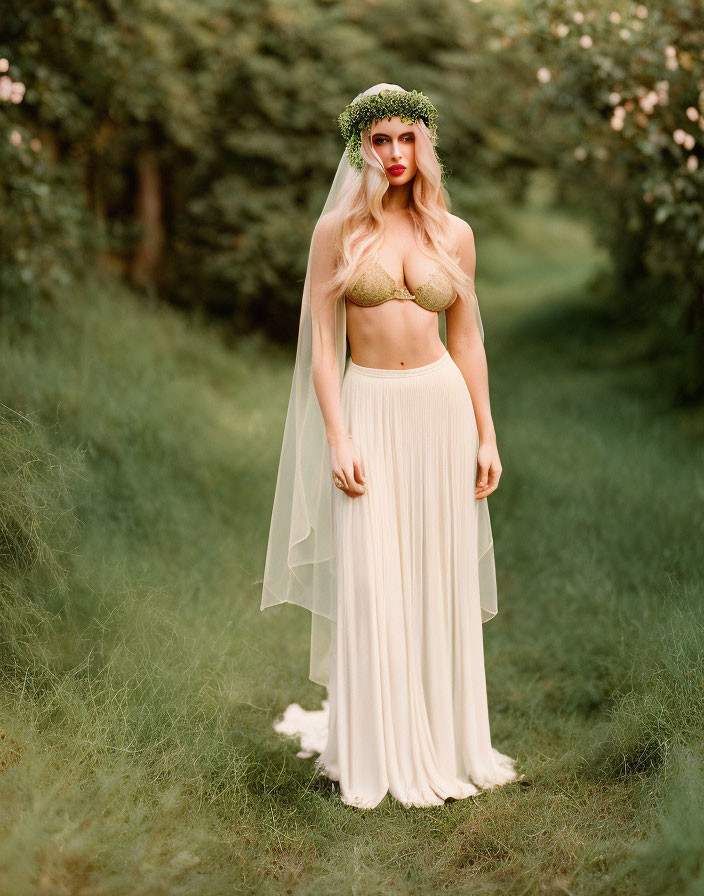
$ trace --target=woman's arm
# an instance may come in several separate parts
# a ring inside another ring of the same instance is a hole
[[[310,287],[312,334],[312,375],[314,387],[324,421],[326,434],[331,453],[332,472],[341,479],[346,486],[342,490],[350,496],[360,495],[365,493],[363,465],[353,442],[345,431],[340,402],[340,384],[335,345],[335,303],[329,285],[334,273],[335,256],[333,239],[334,223],[334,211],[320,218],[314,231],[311,243]]]
[[[477,484],[475,498],[485,497],[497,488],[502,469],[496,442],[496,435],[490,408],[487,359],[481,337],[472,308],[466,302],[457,300],[446,311],[447,349],[462,373],[472,400],[479,437]],[[476,269],[476,254],[473,231],[468,223],[453,215],[459,244],[460,266],[467,275],[474,278]]]

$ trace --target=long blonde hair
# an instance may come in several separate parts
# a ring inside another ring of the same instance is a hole
[[[334,239],[337,255],[336,271],[330,282],[330,292],[336,301],[344,301],[344,296],[367,266],[373,262],[378,254],[385,228],[382,212],[382,198],[389,188],[384,166],[371,141],[371,127],[361,132],[361,153],[366,162],[362,172],[351,171],[343,187],[335,210]],[[414,132],[417,169],[414,179],[409,207],[417,243],[444,270],[459,298],[476,301],[474,280],[463,271],[458,262],[458,251],[441,182],[442,172],[431,138],[430,132],[424,121],[420,120],[408,127]]]

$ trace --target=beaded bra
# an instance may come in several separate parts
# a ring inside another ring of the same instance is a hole
[[[355,304],[362,306],[375,306],[392,299],[411,300],[427,310],[439,312],[444,310],[452,304],[455,298],[451,282],[439,266],[424,285],[420,286],[413,295],[405,286],[399,287],[389,273],[379,264],[375,262],[364,272],[345,295]]]

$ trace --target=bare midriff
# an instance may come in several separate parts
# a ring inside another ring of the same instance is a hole
[[[408,369],[426,365],[440,359],[446,350],[440,337],[437,313],[425,309],[410,301],[391,300],[375,307],[361,307],[346,299],[346,327],[352,361],[360,366],[389,369]]]

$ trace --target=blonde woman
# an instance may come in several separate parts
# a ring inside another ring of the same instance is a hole
[[[261,609],[289,601],[312,611],[310,678],[329,689],[321,711],[306,711],[293,702],[275,726],[280,732],[301,737],[301,756],[316,754],[315,770],[339,783],[340,798],[345,804],[369,810],[389,794],[406,806],[436,806],[518,779],[514,760],[491,746],[481,626],[497,612],[494,554],[487,498],[499,485],[501,465],[491,413],[482,325],[474,286],[475,250],[471,226],[449,212],[444,170],[436,152],[436,109],[424,94],[381,83],[360,94],[338,118],[347,145],[322,214],[313,233],[303,297],[297,353],[269,535]],[[447,348],[440,337],[439,313],[445,313]]]

